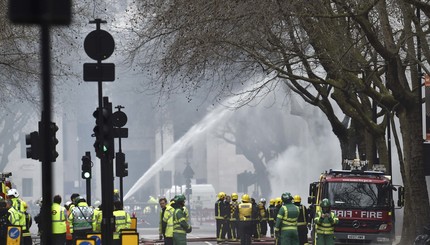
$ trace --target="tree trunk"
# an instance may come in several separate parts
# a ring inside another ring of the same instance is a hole
[[[405,198],[404,217],[401,244],[411,244],[418,232],[424,225],[428,224],[430,217],[429,201],[427,187],[424,172],[422,142],[422,120],[421,116],[420,105],[417,104],[414,108],[408,108],[398,113],[401,126],[401,132],[403,140],[404,166],[401,170],[402,177],[405,188]]]

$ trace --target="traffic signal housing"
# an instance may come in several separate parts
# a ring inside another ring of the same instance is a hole
[[[33,159],[38,160],[40,159],[41,151],[41,147],[39,133],[36,131],[35,131],[28,134],[26,136],[26,145],[28,145],[28,147],[26,149],[26,157],[29,158]]]
[[[96,156],[101,159],[104,155],[109,154],[113,159],[114,147],[114,136],[112,120],[112,105],[108,101],[102,108],[98,108],[94,111],[93,116],[96,120],[96,125],[93,130],[94,134],[93,135],[96,139],[94,145]]]
[[[115,172],[117,177],[124,177],[128,176],[128,164],[129,163],[125,162],[125,154],[122,152],[117,152],[116,155],[116,170]]]
[[[85,179],[91,179],[92,177],[92,164],[90,152],[86,152],[86,156],[85,154],[82,158],[82,178]]]
[[[50,156],[50,162],[55,162],[57,158],[59,155],[56,149],[56,147],[59,142],[57,138],[56,139],[56,134],[59,128],[58,127],[54,122],[50,122],[49,125],[48,137],[49,137]]]

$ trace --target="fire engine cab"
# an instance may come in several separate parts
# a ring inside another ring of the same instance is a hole
[[[395,208],[393,196],[393,191],[398,191],[398,197],[397,208],[403,207],[404,201],[404,189],[400,186],[394,186],[391,180],[391,176],[385,175],[384,171],[379,170],[366,171],[361,169],[367,165],[367,161],[358,159],[344,161],[350,166],[351,170],[331,170],[320,175],[319,181],[310,184],[308,203],[310,204],[311,214],[315,214],[320,208],[319,204],[325,197],[331,202],[331,210],[335,212],[339,219],[339,223],[335,225],[335,244],[392,244],[395,238]],[[315,224],[312,224],[312,240],[315,241],[315,236],[314,232]]]

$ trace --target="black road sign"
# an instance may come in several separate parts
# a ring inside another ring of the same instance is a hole
[[[98,61],[107,59],[111,56],[114,50],[115,45],[114,40],[111,34],[106,31],[102,30],[94,30],[87,35],[84,41],[84,49],[87,55],[91,58]]]
[[[45,22],[52,25],[69,25],[71,18],[71,0],[57,0],[53,1],[31,0],[9,0],[9,18],[13,23],[24,24],[41,24]]]
[[[83,70],[84,81],[114,81],[115,79],[115,64],[111,63],[84,63]]]

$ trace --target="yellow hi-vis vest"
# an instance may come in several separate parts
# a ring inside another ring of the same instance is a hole
[[[131,219],[128,213],[123,210],[117,210],[113,212],[113,214],[115,218],[115,230],[113,238],[115,240],[120,239],[120,233],[122,229],[129,229],[131,224]]]
[[[241,221],[252,221],[252,204],[250,203],[241,203],[238,205],[239,219]]]
[[[52,233],[55,234],[62,234],[66,233],[66,212],[64,207],[57,203],[53,203],[52,206],[51,210],[52,218]]]
[[[316,224],[316,230],[317,234],[334,234],[334,225],[338,223],[339,222],[338,218],[335,213],[330,211],[330,217],[328,218],[322,218],[322,212],[320,211],[318,211],[314,220]]]
[[[174,229],[173,217],[175,210],[171,205],[167,205],[165,210],[163,218],[163,222],[167,223],[166,229],[165,232],[165,237],[173,237],[173,227]]]
[[[279,212],[278,211],[277,219],[280,219],[282,222],[280,231],[281,230],[297,230],[297,220],[300,212],[298,207],[293,204],[286,204],[281,207],[281,208]],[[275,227],[275,230],[279,230],[279,227]]]
[[[178,208],[174,210],[173,221],[174,226],[173,227],[173,232],[175,233],[186,234],[186,229],[190,229],[190,225],[186,222],[186,218],[184,213],[182,209],[180,208]],[[188,227],[184,228],[181,224]]]
[[[20,226],[20,218],[21,216],[19,212],[18,212],[13,206],[8,209],[9,215],[8,219],[11,225],[18,226]]]

